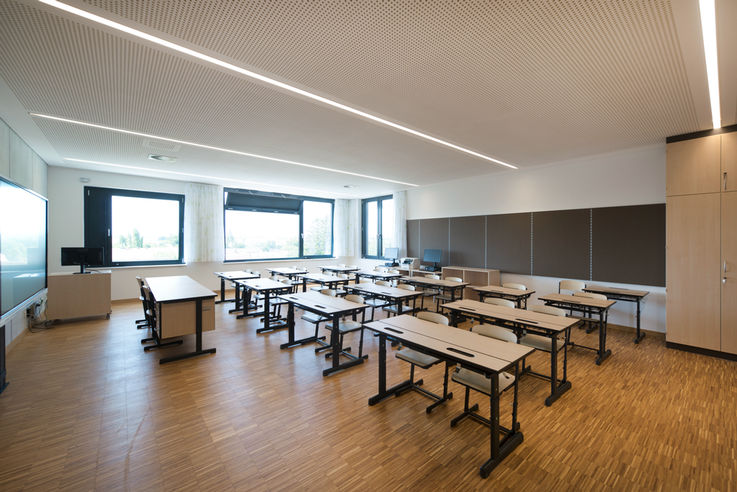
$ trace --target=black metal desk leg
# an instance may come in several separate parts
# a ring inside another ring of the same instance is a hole
[[[370,397],[368,401],[369,405],[374,405],[389,396],[386,390],[386,335],[379,333],[379,349],[378,356],[379,360],[378,365],[378,391],[377,395]]]
[[[633,343],[638,344],[645,336],[645,334],[641,332],[641,308],[640,304],[641,300],[639,297],[636,301],[636,336]]]
[[[215,302],[217,303],[221,303],[226,302],[225,295],[225,281],[223,277],[220,277],[220,300]]]
[[[566,380],[566,366],[567,361],[564,358],[564,376],[559,386],[557,376],[558,360],[558,337],[557,333],[551,335],[551,394],[546,398],[545,402],[546,406],[551,406],[553,402],[557,400],[564,393],[571,388],[571,383]],[[567,352],[564,347],[564,357],[567,357]]]
[[[605,310],[600,310],[599,329],[599,345],[598,356],[596,360],[596,364],[599,365],[611,354],[611,350],[606,350],[606,333]]]
[[[499,435],[499,377],[498,373],[491,376],[491,390],[489,398],[490,404],[490,458],[480,467],[480,475],[484,478],[488,477],[489,473],[499,464],[500,451],[499,446],[500,442]]]

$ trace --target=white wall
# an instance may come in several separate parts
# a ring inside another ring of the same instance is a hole
[[[525,170],[496,173],[413,189],[407,191],[408,219],[463,216],[649,204],[665,202],[665,143],[657,145],[625,150],[618,152],[550,164]],[[665,332],[665,287],[616,284],[605,284],[650,291],[643,304],[642,327],[647,330]],[[502,273],[502,282],[520,282],[542,295],[557,291],[557,278]],[[634,306],[630,303],[617,302],[610,312],[609,321],[614,324],[634,326]]]
[[[78,271],[77,267],[62,267],[60,263],[60,247],[84,246],[84,200],[83,187],[88,186],[104,187],[184,194],[186,186],[185,182],[64,168],[51,166],[48,173],[49,181],[48,187],[50,216],[49,245],[49,273],[68,272]],[[300,265],[316,271],[318,266],[328,263],[347,262],[344,260],[312,259],[314,260],[287,260],[271,262],[245,262],[241,263],[199,262],[182,265],[176,265],[149,267],[124,267],[112,268],[112,300],[137,298],[139,293],[135,277],[140,276],[188,275],[204,285],[213,289],[219,289],[219,280],[212,272],[248,268],[261,271],[267,276],[266,267],[277,266]],[[87,178],[90,182],[82,183],[79,178]]]
[[[0,119],[0,176],[14,182],[43,196],[47,196],[47,164],[11,129]],[[6,328],[6,346],[17,337],[27,328],[28,321],[25,315],[25,311],[22,307],[17,313],[4,319],[2,323]],[[26,301],[25,306],[45,297],[45,290]]]

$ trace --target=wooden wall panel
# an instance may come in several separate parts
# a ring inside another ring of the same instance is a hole
[[[482,268],[485,268],[485,216],[470,216],[468,217],[458,217],[450,218],[449,230],[450,232],[449,265]]]
[[[589,279],[590,273],[590,209],[537,212],[533,213],[533,275],[581,279]]]
[[[442,249],[442,260],[441,265],[449,265],[449,218],[440,218],[438,219],[422,219],[420,225],[420,245],[418,257],[422,260],[422,254],[425,249]]]
[[[420,220],[407,220],[407,256],[412,257],[419,258],[423,252],[420,249]]]
[[[486,264],[488,268],[498,269],[505,272],[531,275],[531,213],[525,213],[514,214],[490,215],[486,217],[487,221],[486,254]]]
[[[599,208],[593,209],[592,226],[592,248],[593,280],[659,286],[665,286],[665,204]]]

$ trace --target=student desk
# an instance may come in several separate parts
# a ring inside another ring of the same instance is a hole
[[[194,333],[196,337],[196,349],[192,352],[161,358],[158,363],[162,364],[195,356],[216,352],[216,348],[202,349],[202,331],[215,330],[214,300],[217,294],[187,276],[166,276],[164,277],[147,277],[145,280],[156,303],[156,315],[159,333],[162,338],[170,338]]]
[[[356,271],[355,274],[355,283],[358,284],[361,278],[369,278],[375,280],[391,280],[400,278],[403,275],[399,273],[394,273],[374,271]]]
[[[307,269],[302,269],[286,267],[281,267],[277,268],[268,268],[267,271],[277,275],[286,277],[291,280],[295,280],[300,276],[308,273]]]
[[[611,299],[626,302],[632,302],[636,304],[636,336],[633,343],[638,344],[645,336],[645,334],[641,332],[641,308],[640,310],[641,300],[650,292],[644,291],[609,287],[593,285],[582,289],[586,292],[596,293],[606,295],[608,299]]]
[[[325,295],[318,292],[310,291],[294,294],[281,295],[280,298],[288,303],[287,325],[289,330],[289,338],[287,343],[281,345],[280,348],[284,349],[316,341],[319,337],[314,336],[295,340],[294,335],[295,322],[294,309],[298,307],[306,311],[331,319],[332,327],[331,334],[332,366],[323,370],[323,376],[363,363],[368,356],[358,357],[348,352],[349,348],[341,350],[340,342],[339,323],[342,317],[352,315],[354,318],[368,307],[366,304],[352,302],[343,298]],[[340,354],[351,359],[345,362],[340,363]]]
[[[539,297],[545,304],[563,309],[581,312],[585,314],[589,313],[598,314],[599,344],[598,348],[590,347],[578,344],[570,343],[571,346],[577,346],[597,352],[596,364],[600,365],[605,359],[611,355],[611,350],[606,350],[606,330],[607,328],[606,315],[609,309],[617,301],[595,299],[579,296],[554,293]]]
[[[523,331],[537,335],[544,336],[551,339],[551,371],[550,376],[532,372],[530,368],[525,371],[545,379],[549,379],[551,383],[551,393],[545,400],[545,404],[549,406],[571,387],[571,383],[567,380],[567,344],[563,344],[564,357],[563,362],[563,374],[562,379],[558,380],[558,338],[561,333],[568,334],[571,327],[578,323],[578,319],[550,315],[521,309],[495,305],[473,300],[464,299],[441,305],[441,308],[450,312],[451,324],[456,327],[460,316],[477,320],[482,323],[489,322],[495,324],[501,322],[515,331],[517,336],[521,336]]]
[[[236,283],[241,285],[244,290],[243,309],[243,313],[236,317],[239,319],[246,317],[263,315],[263,327],[256,330],[259,333],[280,328],[285,326],[285,322],[280,319],[276,319],[272,323],[270,309],[270,298],[276,295],[289,292],[293,288],[289,285],[266,278],[256,278],[258,279],[237,280]],[[251,295],[252,291],[263,294],[263,311],[259,312],[249,312]]]
[[[450,294],[451,301],[455,300],[457,291],[460,290],[462,299],[463,288],[469,284],[469,282],[456,282],[443,279],[436,279],[425,277],[409,277],[405,276],[401,278],[402,282],[411,285],[434,288],[435,289],[439,289],[444,292],[449,292]]]
[[[323,274],[313,273],[308,273],[302,277],[302,291],[306,293],[308,280],[310,282],[319,283],[321,286],[332,289],[336,289],[340,284],[347,285],[350,279]]]
[[[322,273],[328,272],[343,273],[349,273],[361,270],[357,267],[335,266],[320,266]]]
[[[393,304],[397,307],[396,313],[401,313],[401,305],[406,301],[413,300],[413,308],[416,308],[416,299],[422,295],[422,291],[413,291],[391,287],[382,286],[374,283],[363,283],[365,284],[346,285],[345,290],[362,296],[381,299]]]
[[[390,388],[386,388],[386,341],[387,337],[400,341],[403,345],[446,361],[483,374],[491,379],[490,412],[490,457],[480,468],[481,477],[486,478],[495,467],[524,440],[517,419],[518,387],[518,377],[514,383],[514,398],[511,429],[506,429],[499,425],[499,373],[514,367],[516,373],[517,365],[520,360],[532,353],[535,349],[494,339],[456,328],[429,322],[407,315],[384,319],[368,323],[366,327],[379,334],[378,394],[369,398],[369,405],[374,405],[389,397],[397,394],[408,388],[410,384],[409,380],[403,382]],[[500,442],[500,433],[506,434]]]
[[[470,288],[477,292],[481,301],[488,297],[501,298],[515,302],[518,308],[522,309],[526,309],[527,305],[527,299],[536,292],[533,290],[521,290],[492,285],[486,286],[471,286]]]
[[[232,299],[225,299],[225,285],[226,281],[234,282],[236,280],[259,278],[260,274],[252,272],[240,271],[227,271],[225,272],[214,272],[214,274],[220,278],[220,300],[217,300],[216,303],[231,302],[238,300],[240,287],[236,283],[236,296]]]

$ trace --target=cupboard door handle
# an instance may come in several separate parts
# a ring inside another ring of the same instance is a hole
[[[727,265],[726,261],[727,260],[723,261],[723,273],[727,273]]]
[[[725,284],[726,284],[727,278],[725,277],[722,278],[722,283]]]
[[[723,172],[723,188],[725,192],[727,189],[727,171]]]

